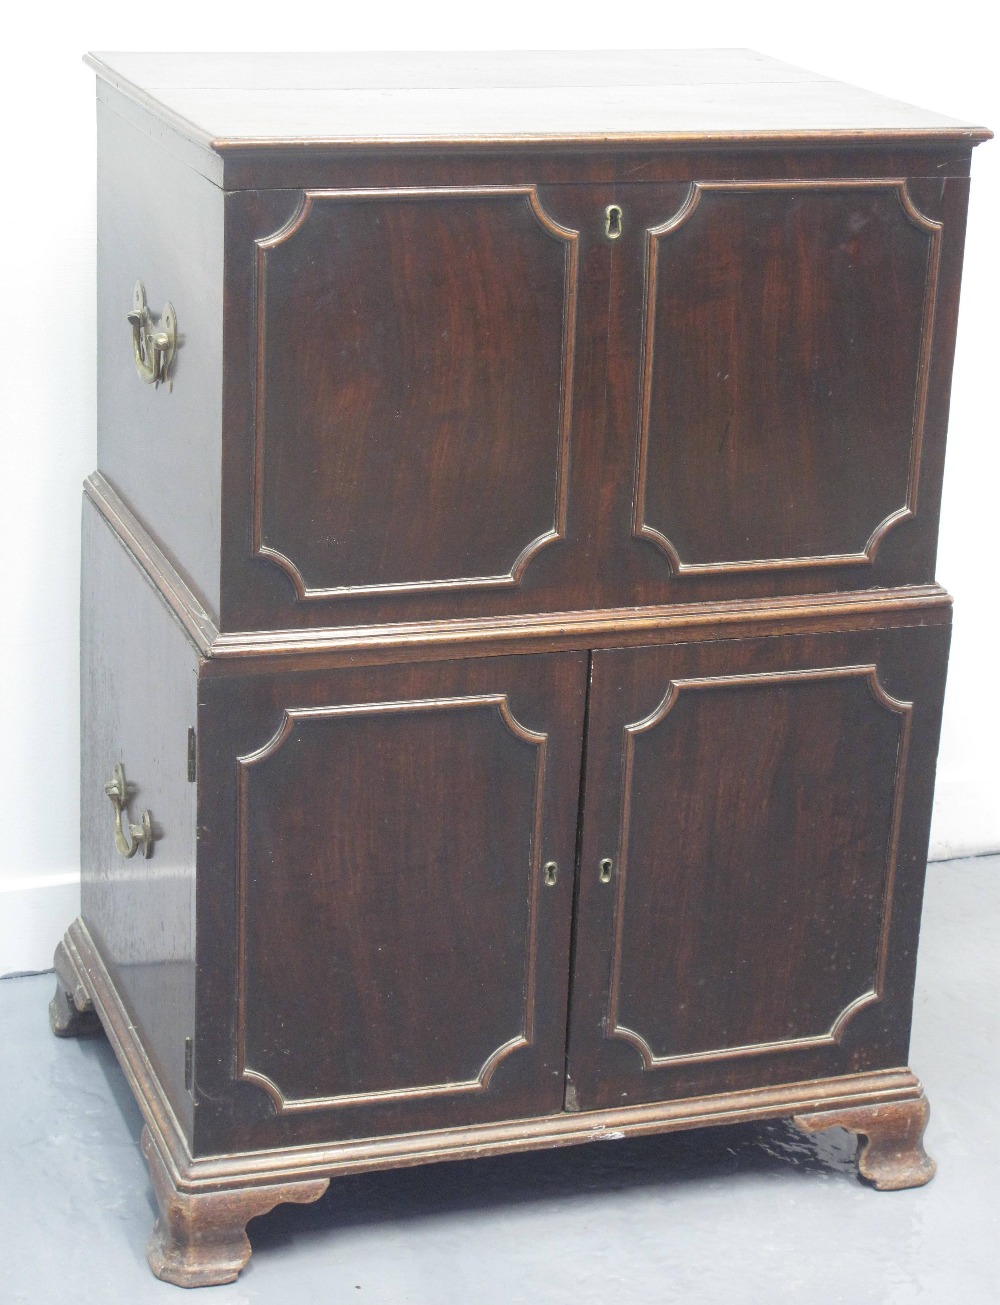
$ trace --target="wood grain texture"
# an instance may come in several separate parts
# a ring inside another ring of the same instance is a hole
[[[299,580],[299,590],[316,589],[306,602],[272,560],[247,556],[263,482],[255,474],[255,376],[259,374],[254,318],[257,241],[267,241],[295,211],[296,197],[279,192],[228,197],[227,331],[221,628],[222,632],[435,621],[760,598],[927,583],[933,577],[947,404],[968,183],[907,181],[888,179],[831,178],[801,188],[786,177],[713,189],[665,244],[697,231],[700,213],[725,200],[709,266],[738,265],[755,238],[772,251],[768,286],[799,285],[802,294],[773,294],[768,320],[776,344],[759,368],[747,322],[754,319],[727,278],[723,299],[693,275],[674,286],[679,325],[654,361],[682,351],[696,360],[673,384],[648,387],[653,400],[644,404],[643,344],[649,317],[646,232],[682,209],[693,184],[539,187],[538,203],[557,225],[577,233],[578,294],[564,532],[533,557],[515,582],[457,589],[444,562],[466,535],[452,531],[458,497],[453,468],[468,461],[470,500],[477,496],[490,455],[476,444],[459,460],[445,437],[453,425],[428,416],[426,442],[395,461],[417,475],[387,480],[392,503],[407,521],[409,579],[377,573],[386,590],[366,590],[358,567],[398,565],[400,553],[375,516],[388,505],[368,488],[366,519],[357,506],[342,508],[346,486],[333,473],[342,463],[369,486],[381,440],[327,442],[317,459],[313,441],[280,444],[287,486],[303,486],[318,466],[313,552],[342,548],[360,591],[323,594],[324,578]],[[681,575],[663,550],[636,536],[638,503],[652,494],[649,520],[670,534],[672,511],[703,552],[684,555],[689,541],[680,538]],[[495,514],[464,549],[473,562],[532,499]],[[656,420],[648,466],[637,487],[637,429],[642,411]],[[316,408],[319,425],[354,400],[351,386],[340,385]],[[603,234],[603,211],[611,201],[624,209],[624,234],[612,243]],[[712,387],[728,366],[743,375],[738,399]],[[426,272],[449,280],[451,264],[425,243]],[[434,478],[428,482],[418,460],[434,452]],[[507,559],[533,535],[522,521],[522,541],[509,540]],[[711,314],[727,302],[733,332]],[[324,366],[317,366],[310,384],[324,390]],[[297,522],[290,499],[276,519]],[[702,357],[717,360],[711,377],[700,371]],[[551,508],[552,479],[537,484]],[[427,497],[444,505],[440,513],[424,513]],[[851,215],[864,219],[861,234],[849,232]],[[364,395],[366,373],[351,365]],[[780,342],[795,338],[801,355]],[[359,463],[349,450],[368,449]]]
[[[928,826],[927,796],[937,747],[947,631],[901,631],[596,652],[591,687],[569,1061],[574,1096],[583,1109],[701,1091],[869,1068],[906,1059],[912,973]],[[605,857],[615,866],[609,883],[600,882],[597,865]]]
[[[108,84],[150,109],[194,141],[222,152],[230,144],[272,145],[316,139],[347,144],[394,141],[493,141],[509,143],[542,137],[567,140],[649,137],[658,139],[771,137],[825,142],[862,135],[985,139],[986,129],[903,104],[747,50],[694,50],[686,51],[535,52],[314,55],[216,55],[212,56],[101,54],[87,60]]]
[[[580,653],[203,681],[200,718],[202,802],[215,812],[198,851],[214,875],[202,881],[198,918],[200,958],[197,1152],[260,1145],[263,1136],[286,1142],[364,1135],[554,1111],[561,1104],[574,861],[586,659]],[[554,886],[543,884],[543,864],[553,860],[561,868]]]
[[[633,530],[665,552],[675,573],[731,572],[833,563],[845,565],[871,562],[886,532],[916,513],[939,267],[941,225],[916,209],[904,182],[844,181],[694,184],[677,211],[647,233],[647,284]]]
[[[57,946],[54,956],[54,966],[56,974],[56,990],[49,1006],[50,1027],[57,1037],[75,1037],[100,1031],[100,1021],[86,987],[86,979],[78,970],[73,957],[62,940]]]
[[[210,1286],[234,1281],[251,1256],[251,1247],[244,1228],[249,1220],[287,1202],[307,1203],[319,1199],[327,1189],[328,1179],[264,1185],[242,1190],[195,1194],[178,1190],[148,1128],[143,1128],[141,1147],[147,1161],[159,1209],[147,1250],[149,1264],[156,1277],[182,1287]]]
[[[905,1102],[828,1111],[794,1116],[794,1123],[805,1132],[818,1132],[833,1127],[843,1128],[861,1137],[858,1158],[859,1176],[879,1190],[901,1190],[924,1185],[935,1175],[936,1165],[923,1148],[923,1137],[929,1117],[929,1104],[922,1094],[918,1099]]]
[[[799,595],[785,600],[762,599],[587,610],[515,617],[246,632],[220,634],[188,587],[139,522],[99,473],[85,481],[85,495],[128,549],[138,567],[168,605],[205,661],[201,675],[259,674],[270,668],[298,669],[386,664],[396,661],[450,660],[458,656],[494,656],[526,651],[566,651],[645,644],[664,635],[675,641],[715,639],[722,631],[726,637],[914,625],[948,624],[953,600],[938,584]]]
[[[102,1023],[140,1105],[160,1215],[149,1250],[154,1273],[185,1285],[233,1280],[250,1253],[245,1220],[283,1200],[315,1200],[331,1175],[792,1114],[804,1127],[846,1126],[866,1137],[860,1171],[882,1188],[926,1182],[923,1089],[906,1066],[919,918],[952,600],[933,578],[972,146],[989,134],[741,51],[487,56],[113,56],[100,61],[100,466],[85,489],[83,913],[59,947],[52,1027],[63,1036]],[[122,314],[139,276],[155,308],[172,298],[182,333],[173,390],[140,385]],[[152,812],[153,858],[119,858],[104,784],[117,760],[127,767],[130,813]],[[617,239],[604,228],[609,205],[622,215]]]
[[[207,610],[217,619],[220,599],[221,504],[223,200],[219,191],[119,117],[102,109],[98,116],[97,251],[97,380],[98,466],[140,519]],[[137,278],[144,282],[151,310],[158,316],[167,301],[173,301],[178,317],[178,346],[167,385],[145,385],[136,373],[130,327],[126,319]]]
[[[175,617],[120,541],[86,499],[83,524],[83,589],[81,611],[81,871],[81,914],[96,940],[176,1113],[190,1136],[194,1104],[185,1084],[185,1039],[195,1033],[195,964],[194,913],[197,846],[196,786],[187,779],[187,730],[197,724],[198,654]],[[151,812],[154,839],[152,856],[123,860],[114,847],[114,811],[103,787],[119,761],[124,765],[133,820],[144,808]]]
[[[893,1069],[597,1111],[561,1112],[538,1117],[468,1125],[411,1133],[287,1148],[259,1148],[252,1152],[192,1157],[135,1030],[85,925],[79,920],[72,924],[63,943],[71,954],[152,1135],[178,1190],[195,1194],[385,1169],[446,1160],[514,1153],[548,1147],[606,1140],[609,1132],[635,1136],[703,1127],[918,1100],[923,1095],[920,1082],[907,1067]]]
[[[534,188],[484,187],[306,192],[280,230],[256,241],[257,370],[254,550],[284,569],[299,599],[516,585],[533,556],[565,533],[577,287],[576,234],[547,215]]]

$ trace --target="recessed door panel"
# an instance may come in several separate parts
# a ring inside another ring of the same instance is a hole
[[[586,658],[567,654],[287,677],[221,692],[234,709],[228,769],[236,842],[232,1050],[235,1086],[254,1095],[246,1110],[276,1116],[286,1131],[326,1128],[341,1136],[556,1109],[561,1105],[572,884]]]
[[[917,797],[933,768],[946,633],[896,630],[870,635],[793,638],[596,653],[592,684],[576,969],[571,1022],[571,1097],[581,1108],[845,1072],[872,1065],[904,1063],[909,1011],[894,995],[916,939],[916,916],[926,843],[926,814]]]
[[[576,233],[549,216],[532,186],[306,192],[293,205],[288,221],[256,243],[256,443],[253,521],[254,553],[283,569],[299,601],[516,586],[535,554],[565,534],[577,281]]]
[[[676,576],[726,574],[821,565],[868,565],[888,532],[916,513],[942,226],[918,208],[904,182],[855,180],[789,181],[693,183],[682,205],[646,230],[645,323],[639,404],[633,532],[663,553]]]

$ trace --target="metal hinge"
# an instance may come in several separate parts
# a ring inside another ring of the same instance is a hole
[[[184,1043],[184,1082],[186,1090],[193,1093],[193,1085],[194,1077],[193,1068],[194,1064],[193,1053],[193,1039],[187,1036]]]
[[[187,776],[188,782],[193,783],[196,781],[197,773],[197,741],[196,732],[193,727],[189,727],[187,738]]]

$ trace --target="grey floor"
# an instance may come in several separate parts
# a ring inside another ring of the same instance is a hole
[[[1000,1301],[1000,1223],[997,1086],[1000,1081],[1000,857],[931,866],[924,919],[911,1062],[923,1078],[933,1109],[927,1145],[940,1164],[937,1178],[922,1190],[876,1193],[854,1180],[852,1139],[839,1130],[807,1140],[783,1123],[602,1143],[542,1154],[448,1164],[334,1181],[326,1198],[312,1207],[283,1207],[249,1225],[255,1254],[237,1284],[209,1290],[212,1302],[378,1302],[424,1305],[698,1302],[829,1305],[978,1305]],[[153,1215],[153,1199],[138,1146],[141,1118],[104,1037],[62,1042],[48,1034],[46,1010],[53,979],[45,975],[0,982],[0,1041],[7,1064],[0,1078],[0,1303],[128,1305],[193,1299],[150,1276],[143,1250]]]

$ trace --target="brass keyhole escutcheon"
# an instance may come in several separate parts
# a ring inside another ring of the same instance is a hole
[[[557,883],[558,867],[557,863],[553,861],[548,861],[543,868],[543,878],[546,886],[553,886]]]
[[[599,877],[601,882],[606,884],[611,881],[613,870],[613,861],[609,858],[603,858],[599,864]]]
[[[605,210],[605,228],[607,237],[612,240],[619,238],[622,234],[623,226],[623,215],[621,207],[616,204],[610,204]]]

